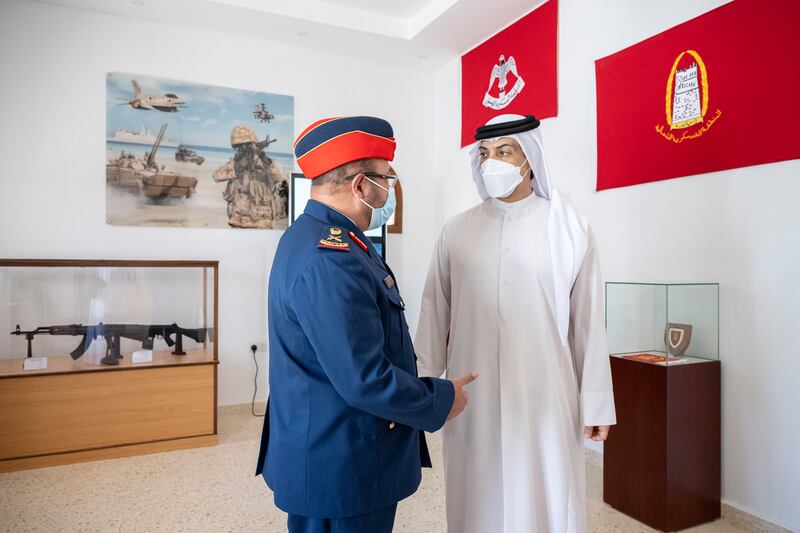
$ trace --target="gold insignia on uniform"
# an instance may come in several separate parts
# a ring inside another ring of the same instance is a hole
[[[329,234],[325,240],[332,242],[343,243],[341,236],[343,232],[340,228],[334,227],[329,228]]]
[[[342,235],[343,231],[342,229],[335,227],[330,227],[327,232],[323,232],[323,238],[318,242],[318,247],[323,248],[337,249],[338,250],[349,251],[349,242],[343,241]]]

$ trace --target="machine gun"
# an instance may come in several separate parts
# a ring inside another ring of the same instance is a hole
[[[185,355],[183,348],[183,336],[187,336],[199,343],[205,341],[207,332],[206,328],[189,329],[180,327],[174,323],[170,325],[110,324],[105,324],[101,322],[96,325],[85,325],[78,324],[41,327],[28,331],[22,331],[19,325],[10,334],[19,336],[24,335],[27,341],[27,357],[32,357],[32,341],[37,334],[83,336],[81,342],[70,354],[74,360],[78,360],[98,337],[103,337],[106,342],[106,354],[100,362],[107,365],[117,365],[122,357],[120,350],[120,341],[122,337],[142,342],[142,349],[152,349],[155,337],[162,337],[170,347],[175,346],[174,355]]]
[[[277,139],[271,139],[269,135],[267,135],[267,137],[262,141],[260,141],[256,143],[256,147],[259,149],[263,149],[268,148],[271,143],[277,142]]]

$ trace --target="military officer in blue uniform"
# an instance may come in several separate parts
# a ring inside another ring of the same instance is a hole
[[[312,182],[311,198],[304,211],[283,235],[275,256],[269,282],[269,397],[257,467],[274,493],[276,506],[288,513],[288,528],[291,533],[379,533],[392,531],[397,502],[415,492],[421,480],[421,466],[431,466],[423,431],[433,432],[464,409],[468,400],[463,387],[478,376],[472,373],[453,381],[417,377],[415,356],[396,279],[362,231],[383,226],[394,208],[394,175],[389,163],[394,158],[395,142],[390,123],[375,117],[340,117],[316,121],[299,136],[294,146],[299,167]]]

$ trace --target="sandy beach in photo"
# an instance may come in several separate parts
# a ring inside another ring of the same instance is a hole
[[[201,165],[188,162],[174,161],[175,148],[160,148],[156,160],[159,166],[164,168],[165,173],[195,177],[198,181],[194,194],[190,198],[168,199],[155,203],[142,194],[135,194],[126,189],[106,184],[107,223],[114,225],[133,226],[151,226],[229,228],[227,213],[227,203],[222,196],[227,183],[213,181],[212,174],[217,168],[226,163],[233,154],[233,150],[193,148],[207,160]],[[119,156],[120,152],[132,153],[141,159],[150,148],[146,145],[134,145],[109,141],[107,145],[107,159],[112,160]],[[280,174],[288,181],[292,160],[283,154],[274,155],[267,153],[281,169]],[[285,229],[288,225],[288,217],[273,221],[273,229]]]

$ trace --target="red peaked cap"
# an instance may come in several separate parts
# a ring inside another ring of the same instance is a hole
[[[393,161],[396,144],[391,125],[385,120],[375,117],[357,116],[355,117],[336,117],[323,119],[313,123],[300,134],[294,144],[294,149],[298,165],[307,178],[312,179],[346,163],[367,158],[377,158]]]

